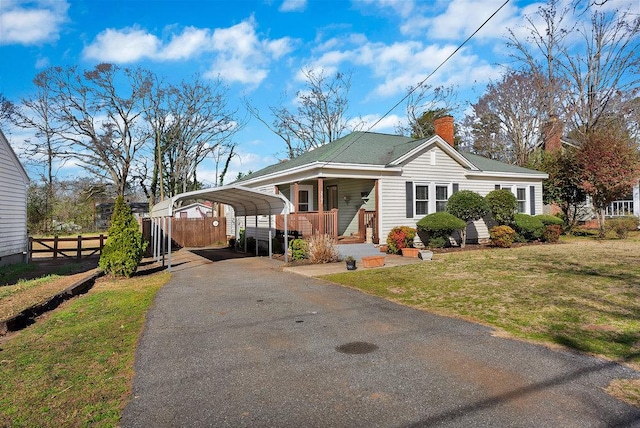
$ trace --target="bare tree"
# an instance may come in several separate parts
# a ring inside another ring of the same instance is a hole
[[[284,141],[288,158],[293,158],[308,151],[340,138],[347,130],[354,129],[350,124],[350,119],[347,115],[348,105],[348,95],[351,85],[351,73],[338,72],[332,76],[326,76],[322,70],[318,72],[310,69],[301,70],[306,79],[305,88],[297,92],[295,97],[296,109],[291,109],[282,105],[269,107],[274,119],[273,124],[269,124],[251,104],[249,100],[244,101],[250,113],[264,124]],[[355,128],[362,125],[358,123]]]
[[[25,151],[29,161],[35,164],[43,165],[44,169],[42,180],[45,184],[42,200],[44,205],[41,210],[44,216],[43,226],[46,232],[51,222],[52,205],[54,197],[54,179],[57,173],[54,169],[57,161],[64,163],[63,154],[66,149],[66,142],[61,136],[64,125],[54,121],[55,101],[51,88],[52,68],[38,74],[33,80],[35,90],[33,94],[23,98],[19,109],[15,109],[12,118],[13,123],[20,127],[35,132],[34,140],[28,138],[29,145]]]
[[[94,69],[82,72],[75,67],[64,69],[57,67],[49,70],[48,89],[54,96],[53,116],[56,121],[64,124],[64,129],[60,134],[69,144],[62,155],[67,159],[77,160],[80,166],[97,177],[101,177],[112,181],[120,195],[124,195],[127,189],[128,181],[136,154],[146,142],[142,132],[142,100],[150,90],[153,82],[150,72],[142,69],[123,69],[111,64],[99,64]]]
[[[532,73],[509,72],[498,82],[490,83],[482,97],[476,103],[471,105],[473,112],[469,121],[472,127],[473,146],[475,153],[487,155],[492,158],[521,166],[527,165],[529,157],[540,141],[541,137],[539,130],[541,123],[544,119],[546,110],[546,91],[537,92],[539,76]]]
[[[0,129],[4,129],[9,122],[10,124],[16,111],[16,107],[14,103],[7,99],[4,95],[0,94]]]
[[[544,106],[548,117],[557,116],[566,120],[578,134],[581,141],[586,141],[588,135],[604,124],[598,123],[613,114],[619,114],[626,109],[625,105],[637,96],[639,89],[640,56],[636,53],[640,50],[639,39],[640,17],[627,11],[607,11],[599,6],[607,2],[587,2],[575,1],[572,7],[560,8],[560,0],[549,0],[547,4],[539,8],[537,14],[526,18],[528,34],[524,39],[519,39],[512,30],[508,45],[513,48],[513,57],[526,69],[538,76],[545,76],[540,82],[539,89],[543,91]],[[576,19],[588,13],[590,17],[587,23],[581,23]],[[539,17],[543,24],[536,25]]]
[[[202,81],[197,75],[193,80],[169,88],[169,112],[172,122],[165,133],[163,143],[163,157],[165,161],[168,188],[171,194],[193,190],[198,187],[197,168],[207,158],[226,153],[234,155],[229,148],[233,145],[232,138],[242,125],[237,116],[237,111],[229,109],[227,102],[227,89],[219,79],[211,83]]]

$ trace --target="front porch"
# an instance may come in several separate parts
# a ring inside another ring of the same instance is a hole
[[[329,211],[319,212],[300,212],[290,213],[287,217],[287,225],[286,229],[289,235],[295,238],[305,238],[318,235],[328,235],[333,237],[342,243],[364,243],[369,239],[374,243],[379,243],[379,239],[377,227],[377,213],[374,211],[368,211],[362,208],[357,211],[358,223],[357,231],[353,232],[348,235],[341,234],[338,224],[339,213],[339,209],[333,209]],[[285,229],[284,220],[284,215],[278,215],[276,218],[276,234],[283,234]]]
[[[305,238],[318,235],[328,235],[334,237],[338,242],[343,243],[351,242],[358,243],[368,242],[379,243],[378,222],[378,180],[370,179],[346,178],[318,178],[314,180],[302,180],[298,182],[284,184],[276,187],[276,191],[289,200],[290,204],[290,212],[287,217],[288,221],[286,229],[290,236]],[[282,234],[285,228],[283,215],[277,215],[275,221],[277,233]]]

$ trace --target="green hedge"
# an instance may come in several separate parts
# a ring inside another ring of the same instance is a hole
[[[542,221],[533,216],[526,214],[519,213],[514,215],[514,223],[516,232],[526,241],[533,241],[537,240],[541,238],[545,227]]]
[[[552,215],[542,214],[541,214],[533,216],[542,222],[544,226],[548,226],[553,225],[563,226],[564,225],[564,221],[560,218],[556,216]]]
[[[447,212],[438,212],[427,215],[417,222],[418,231],[421,232],[421,240],[422,238],[425,245],[432,245],[431,241],[435,239],[432,246],[441,246],[442,242],[446,243],[451,234],[457,230],[460,230],[466,227],[467,223]],[[425,238],[428,242],[424,242]]]
[[[510,190],[506,189],[498,189],[490,192],[486,195],[485,199],[488,205],[490,213],[491,213],[495,221],[500,225],[512,225],[514,220],[514,215],[516,212],[518,207],[516,198]]]

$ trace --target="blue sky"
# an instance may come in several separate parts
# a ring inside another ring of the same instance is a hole
[[[0,93],[16,103],[32,90],[31,79],[47,66],[77,65],[88,69],[101,62],[110,62],[125,66],[141,66],[176,82],[197,73],[205,77],[220,77],[229,88],[229,104],[241,108],[240,97],[247,96],[269,121],[268,106],[283,103],[292,107],[294,93],[303,85],[300,70],[304,67],[352,72],[349,115],[374,123],[404,96],[408,87],[421,81],[502,4],[505,0],[356,0],[352,1],[306,0],[223,1],[219,0],[0,0]],[[427,82],[432,85],[456,85],[462,107],[457,117],[462,118],[465,106],[477,99],[490,79],[498,79],[509,61],[504,38],[508,27],[520,33],[524,15],[534,13],[540,3],[529,0],[511,0],[473,40]],[[256,170],[275,162],[285,149],[282,141],[257,120],[252,120],[235,136],[241,156],[232,165],[227,181],[239,171]],[[398,123],[404,121],[404,108],[401,104],[373,130],[392,133]],[[214,179],[213,162],[204,162],[197,175],[210,185]],[[24,131],[4,130],[16,151],[20,152]],[[640,7],[637,0],[609,0],[607,7]],[[59,177],[75,173],[72,165],[60,170]]]

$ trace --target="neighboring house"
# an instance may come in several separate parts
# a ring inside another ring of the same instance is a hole
[[[15,263],[26,261],[28,253],[27,210],[27,190],[29,179],[27,174],[5,136],[0,129],[0,266]]]
[[[550,152],[571,148],[576,149],[578,146],[575,142],[563,135],[563,123],[557,119],[552,119],[543,126],[543,141],[538,148],[543,148],[546,152]],[[629,195],[625,199],[614,201],[605,209],[605,217],[640,216],[640,181],[633,188]],[[583,214],[579,215],[579,221],[585,223],[589,227],[597,227],[596,215],[588,196],[580,210]],[[552,214],[559,212],[558,207],[553,205],[545,206],[545,211]]]
[[[173,213],[175,218],[204,218],[213,216],[213,210],[212,206],[210,202],[206,203],[194,203],[174,209]]]
[[[304,154],[294,159],[275,164],[242,178],[234,184],[269,192],[278,192],[289,200],[288,230],[307,236],[313,234],[329,234],[341,239],[365,240],[367,233],[372,234],[373,242],[385,241],[388,233],[393,227],[403,225],[415,227],[417,222],[427,214],[444,210],[448,199],[454,192],[461,190],[473,190],[484,196],[494,189],[503,188],[511,190],[516,197],[520,212],[534,215],[542,213],[542,182],[548,175],[544,173],[495,161],[469,153],[460,152],[453,147],[453,117],[447,117],[436,120],[436,136],[417,140],[407,137],[367,132],[355,132]],[[257,232],[252,220],[247,220],[247,233],[261,240],[267,240],[268,216],[258,219]],[[488,238],[488,228],[481,219],[468,227],[469,241]],[[282,215],[275,219],[276,229],[282,230],[284,225]]]
[[[99,230],[105,230],[109,228],[112,214],[114,210],[115,204],[114,202],[103,202],[95,204],[95,227]],[[132,213],[137,220],[148,217],[149,213],[149,206],[148,202],[127,202],[130,208]]]

